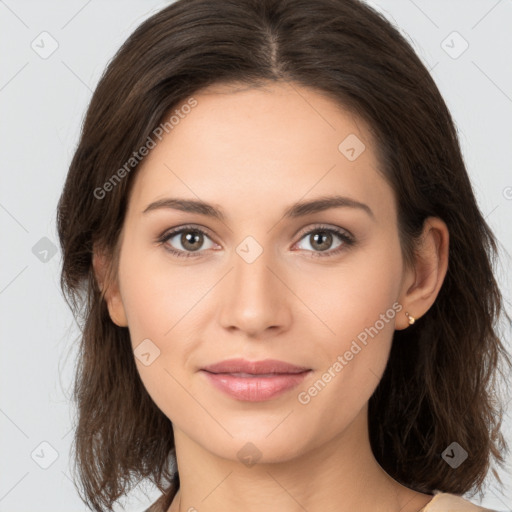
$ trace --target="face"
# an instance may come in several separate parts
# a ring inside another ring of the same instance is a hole
[[[151,151],[136,174],[121,237],[117,288],[108,304],[113,320],[128,326],[135,355],[140,376],[151,398],[182,434],[213,454],[234,460],[243,445],[252,442],[261,454],[261,461],[284,461],[339,437],[363,412],[385,369],[394,329],[405,327],[401,302],[406,276],[397,231],[397,213],[392,189],[378,172],[378,163],[370,133],[362,121],[316,91],[296,86],[274,85],[267,88],[235,90],[217,85],[193,96],[198,102]],[[295,376],[261,377],[248,384],[248,376],[213,376],[203,370],[206,366],[234,358],[250,361],[277,360],[309,370]],[[210,209],[185,211],[167,199],[208,202]],[[298,204],[334,197],[346,198],[327,208],[298,208]],[[235,389],[234,394],[221,389],[223,383]],[[215,208],[220,215],[209,215]]]

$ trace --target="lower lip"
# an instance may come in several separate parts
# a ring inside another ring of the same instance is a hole
[[[269,377],[242,377],[229,374],[216,374],[201,370],[215,387],[236,399],[249,402],[264,401],[276,397],[295,387],[303,381],[310,371],[307,371],[295,374],[279,374]]]

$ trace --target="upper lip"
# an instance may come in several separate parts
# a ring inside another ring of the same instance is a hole
[[[297,366],[289,363],[277,360],[269,359],[258,361],[250,361],[242,359],[229,359],[201,368],[204,370],[213,373],[245,373],[257,375],[258,374],[292,374],[301,373],[309,370],[309,368]]]

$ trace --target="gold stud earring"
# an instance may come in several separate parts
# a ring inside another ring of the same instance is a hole
[[[408,318],[409,323],[410,325],[414,324],[415,320],[416,319],[407,312],[405,312],[405,314]]]

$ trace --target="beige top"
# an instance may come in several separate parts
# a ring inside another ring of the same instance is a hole
[[[428,504],[418,512],[497,512],[490,509],[480,507],[459,496],[448,493],[439,492],[434,494],[434,496]],[[163,495],[144,512],[161,512],[163,509],[163,500],[166,496]]]
[[[490,509],[480,507],[461,497],[453,494],[440,492],[434,495],[433,499],[423,508],[418,512],[494,512]]]

